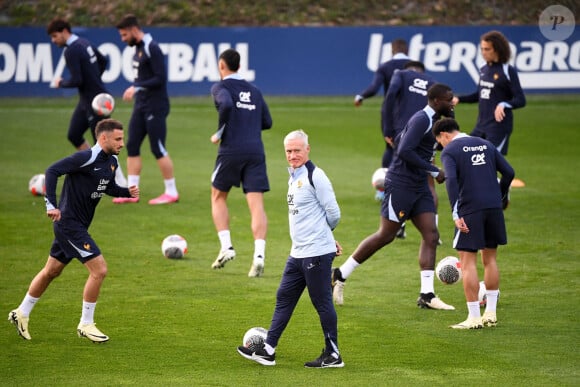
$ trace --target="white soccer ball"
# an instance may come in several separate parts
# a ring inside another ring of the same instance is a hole
[[[384,191],[385,187],[385,179],[388,169],[389,168],[378,168],[373,174],[371,179],[371,183],[373,187],[377,190],[382,191]]]
[[[175,234],[166,237],[163,241],[161,247],[162,252],[165,257],[175,259],[182,258],[187,252],[188,245],[186,239],[179,235]]]
[[[265,341],[267,334],[267,329],[260,327],[253,327],[248,330],[244,335],[242,345],[250,350],[255,351],[261,348]]]
[[[36,174],[29,180],[29,184],[28,186],[29,192],[36,196],[43,196],[46,194],[45,179],[45,175],[43,174]]]
[[[446,284],[452,285],[456,283],[462,279],[462,274],[460,262],[458,258],[451,256],[447,256],[438,263],[436,267],[436,274],[440,281]]]
[[[115,107],[115,100],[110,94],[106,93],[101,93],[96,95],[92,101],[92,108],[95,114],[99,116],[107,117],[111,115]]]

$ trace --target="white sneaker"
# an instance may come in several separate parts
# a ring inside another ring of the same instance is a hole
[[[345,284],[345,282],[339,281],[335,281],[335,284],[333,288],[333,299],[336,305],[340,305],[339,306],[343,305],[344,300],[343,299],[343,292]]]
[[[454,306],[449,305],[444,302],[439,298],[435,296],[429,299],[428,297],[424,298],[421,294],[417,301],[417,305],[421,308],[427,309],[450,310],[455,310]],[[433,295],[431,292],[427,295]]]
[[[333,299],[336,305],[343,305],[343,292],[346,280],[341,281],[339,278],[343,278],[339,268],[333,268],[331,272],[331,285],[333,289]]]
[[[95,323],[88,324],[84,324],[80,322],[77,328],[77,332],[79,337],[85,337],[94,342],[105,342],[109,340],[109,337],[103,333],[96,327]]]
[[[264,269],[264,258],[261,256],[259,256],[254,259],[250,270],[248,274],[248,277],[259,277],[263,275]]]
[[[29,317],[24,317],[18,308],[10,312],[8,316],[8,321],[13,324],[14,324],[16,328],[19,335],[23,338],[27,340],[31,340],[31,337],[29,333],[28,328]]]
[[[462,322],[454,325],[451,325],[450,328],[457,329],[479,329],[483,328],[482,318],[478,318],[469,318]]]
[[[235,255],[235,250],[231,246],[229,249],[220,251],[220,252],[211,267],[214,269],[219,269],[224,267],[227,262],[234,259],[236,254]]]
[[[482,320],[484,326],[487,327],[494,327],[497,325],[497,321],[496,312],[490,312],[486,311],[483,315]]]

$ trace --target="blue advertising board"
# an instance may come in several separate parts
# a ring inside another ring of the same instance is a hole
[[[499,30],[507,36],[512,47],[512,62],[519,71],[521,83],[526,93],[580,93],[580,28],[575,28],[566,40],[551,40],[545,37],[538,26],[486,26],[482,27],[309,27],[145,28],[160,44],[166,56],[168,69],[168,89],[171,96],[208,95],[211,85],[219,79],[217,60],[220,52],[232,46],[242,54],[241,74],[270,95],[353,95],[364,89],[370,82],[378,65],[391,57],[390,41],[395,38],[404,38],[409,42],[409,57],[425,62],[426,70],[440,82],[450,85],[456,93],[469,93],[475,90],[482,59],[478,49],[481,34],[493,29]],[[67,76],[62,50],[51,43],[44,28],[0,28],[0,96],[53,96],[74,94],[75,90],[50,89],[51,80],[58,76]],[[103,78],[112,95],[120,95],[132,81],[131,58],[134,49],[122,43],[115,28],[73,28],[73,32],[92,41],[110,61]]]

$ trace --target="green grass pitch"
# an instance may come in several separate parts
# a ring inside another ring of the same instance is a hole
[[[276,386],[467,385],[579,385],[579,349],[580,250],[579,117],[577,96],[530,96],[526,107],[515,112],[515,127],[508,158],[527,187],[512,189],[510,206],[506,213],[509,244],[500,249],[501,291],[497,328],[457,332],[447,327],[464,319],[467,313],[461,285],[446,286],[436,281],[436,292],[447,302],[456,306],[456,311],[421,310],[414,304],[419,291],[418,251],[419,233],[409,226],[407,239],[394,241],[356,271],[345,287],[345,305],[338,308],[340,346],[346,366],[339,370],[305,370],[303,363],[318,356],[324,344],[317,315],[305,294],[278,346],[276,367],[266,367],[245,360],[235,352],[245,331],[252,326],[269,326],[280,276],[289,250],[286,196],[288,178],[282,140],[286,133],[300,127],[310,134],[312,160],[327,172],[333,182],[343,217],[335,233],[346,253],[335,261],[340,265],[363,238],[378,228],[379,208],[369,178],[379,165],[383,147],[379,130],[380,97],[368,100],[359,108],[353,108],[351,97],[305,98],[268,98],[275,126],[263,134],[272,189],[265,197],[269,223],[265,276],[259,279],[247,278],[253,249],[247,205],[240,189],[233,190],[229,200],[233,240],[238,256],[219,272],[210,268],[219,246],[210,211],[209,189],[216,148],[209,140],[218,122],[211,98],[173,98],[167,145],[174,162],[180,202],[174,205],[151,207],[146,202],[163,191],[161,176],[146,143],[142,146],[144,165],[141,181],[142,201],[136,205],[116,206],[106,196],[100,205],[90,231],[108,262],[109,270],[96,311],[96,323],[112,340],[99,346],[76,336],[86,271],[78,261],[73,261],[40,300],[30,318],[31,342],[23,341],[5,319],[9,311],[19,305],[31,280],[45,262],[53,234],[42,199],[26,192],[29,178],[74,150],[64,136],[76,99],[1,99],[0,107],[0,318],[0,385],[123,385]],[[457,255],[451,246],[453,227],[444,185],[438,186],[441,239],[437,256]],[[163,237],[175,233],[183,235],[189,242],[188,256],[180,260],[166,260],[159,249]],[[475,122],[476,105],[458,105],[457,118],[463,130],[469,131]],[[127,125],[131,106],[119,100],[114,116]],[[119,155],[125,167],[126,152]]]

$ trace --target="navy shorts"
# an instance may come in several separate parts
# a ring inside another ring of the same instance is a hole
[[[382,202],[381,211],[381,216],[391,221],[401,223],[408,219],[412,218],[419,214],[427,212],[436,213],[433,197],[427,185],[424,190],[420,190],[416,191],[394,187],[391,185],[386,185],[384,198]]]
[[[503,156],[507,155],[509,143],[510,135],[511,133],[501,130],[488,131],[484,131],[476,127],[470,134],[472,136],[480,137],[485,139],[491,142],[498,150]]]
[[[99,117],[94,114],[91,107],[79,102],[76,107],[71,117],[68,130],[67,138],[77,148],[85,142],[84,135],[88,128],[90,130],[92,140],[93,138],[93,143],[96,143],[95,129],[98,122],[105,117]]]
[[[458,250],[473,252],[486,248],[497,248],[498,245],[503,245],[507,244],[507,236],[503,212],[503,209],[486,209],[474,213],[463,216],[465,223],[469,229],[469,233],[461,233],[456,228],[453,243],[453,247]]]
[[[149,136],[150,149],[156,160],[168,155],[165,145],[167,130],[166,119],[168,115],[168,111],[151,112],[135,107],[129,121],[128,140],[126,146],[129,157],[140,156],[140,147],[146,136]]]
[[[213,187],[223,192],[229,192],[232,186],[240,187],[242,185],[244,193],[253,192],[266,192],[270,190],[266,167],[265,155],[261,154],[251,154],[249,155],[218,155],[212,175],[211,181]]]
[[[84,263],[95,257],[101,255],[100,249],[84,227],[79,227],[75,225],[66,225],[59,221],[54,223],[53,227],[55,238],[50,250],[50,256],[54,257],[60,262],[66,265],[75,257]]]

